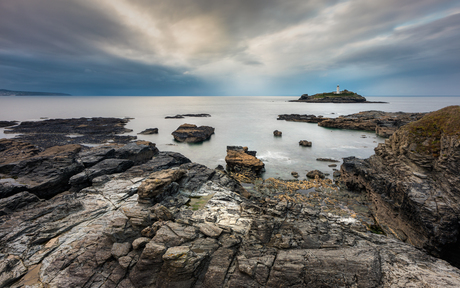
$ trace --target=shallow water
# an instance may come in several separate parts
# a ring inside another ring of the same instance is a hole
[[[119,97],[87,96],[51,97],[34,96],[26,97],[18,96],[14,97],[0,97],[0,120],[39,120],[44,117],[52,118],[101,117],[134,117],[125,128],[133,129],[132,136],[148,128],[159,128],[159,135],[137,135],[138,139],[147,140],[157,144],[158,149],[180,152],[193,161],[206,165],[211,168],[221,165],[225,166],[226,145],[248,146],[250,150],[256,150],[258,158],[262,159],[266,166],[265,178],[271,177],[291,178],[290,171],[297,171],[303,178],[308,170],[317,169],[332,174],[332,168],[327,166],[331,163],[315,161],[320,157],[340,159],[347,156],[368,157],[373,154],[373,149],[384,140],[371,132],[332,129],[320,127],[316,124],[281,121],[276,120],[278,114],[310,114],[334,117],[369,110],[416,112],[429,112],[451,105],[460,105],[460,97],[366,97],[371,101],[386,101],[390,103],[335,104],[329,103],[298,103],[286,102],[298,97],[222,97]],[[215,127],[215,133],[210,140],[199,144],[176,143],[171,134],[177,127],[185,123]],[[188,113],[192,114],[207,113],[212,117],[200,118],[188,117],[184,119],[164,119],[164,117]],[[297,144],[301,140],[313,141],[312,147],[302,147]],[[273,137],[273,130],[283,131],[283,137]],[[0,128],[0,138],[11,138],[15,135],[5,134]]]

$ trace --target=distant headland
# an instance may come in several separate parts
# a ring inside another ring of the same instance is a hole
[[[0,89],[0,96],[72,96],[69,94],[63,93],[43,92],[22,91],[13,91],[4,89]]]
[[[364,97],[354,92],[346,90],[340,91],[338,84],[337,86],[337,90],[333,92],[328,92],[315,94],[310,96],[308,94],[304,94],[297,100],[292,100],[288,102],[296,102],[319,103],[386,103],[388,102],[373,101],[369,101]]]

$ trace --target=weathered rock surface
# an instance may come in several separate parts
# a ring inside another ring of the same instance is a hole
[[[346,129],[356,130],[375,131],[379,136],[388,137],[394,133],[399,128],[407,124],[420,119],[426,114],[424,113],[416,113],[394,112],[387,112],[371,110],[372,111],[366,111],[344,116],[340,116],[336,118],[329,118],[317,124],[322,127]]]
[[[137,134],[145,135],[158,134],[158,128],[149,128],[147,129],[146,129],[139,133]]]
[[[460,204],[460,140],[458,131],[460,110],[460,106],[451,106],[429,114],[420,120],[407,125],[400,129],[382,144],[375,149],[375,154],[367,159],[346,158],[341,168],[342,178],[349,188],[368,193],[373,203],[374,214],[379,223],[386,233],[416,246],[432,254],[445,259],[458,266],[460,257],[459,238]]]
[[[227,154],[225,159],[227,166],[227,170],[234,173],[243,175],[251,179],[258,178],[264,170],[264,163],[260,160],[256,158],[256,151],[248,151],[248,147],[234,146],[227,146]]]
[[[197,143],[209,139],[214,132],[215,129],[209,126],[201,126],[197,127],[196,125],[192,124],[183,124],[176,129],[172,134],[175,140],[179,142]]]
[[[300,146],[306,147],[310,147],[312,146],[312,142],[310,141],[304,140],[300,140],[299,143]]]

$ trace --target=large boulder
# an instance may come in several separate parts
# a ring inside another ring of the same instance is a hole
[[[251,179],[258,178],[264,170],[264,163],[255,156],[255,151],[248,151],[248,147],[234,146],[227,146],[227,155],[225,158],[227,165],[227,170],[231,172],[243,175]]]
[[[352,157],[344,159],[344,163],[341,168],[342,179],[349,188],[366,192],[372,200],[375,217],[386,233],[416,246],[427,251],[433,255],[444,258],[455,264],[460,265],[459,223],[460,215],[460,106],[451,106],[428,114],[420,120],[407,125],[401,128],[387,140],[375,149],[375,155],[363,160]]]
[[[208,126],[201,126],[197,127],[196,125],[192,124],[183,124],[176,129],[172,134],[175,140],[179,142],[197,143],[209,139],[214,132],[215,128]]]

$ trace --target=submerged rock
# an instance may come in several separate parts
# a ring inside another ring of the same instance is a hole
[[[158,134],[158,128],[149,128],[147,129],[146,129],[139,133],[137,134],[145,135]]]
[[[459,246],[460,196],[460,155],[459,120],[460,106],[451,106],[428,114],[420,120],[402,127],[386,141],[375,149],[375,155],[363,160],[352,157],[344,159],[344,163],[341,168],[342,179],[350,189],[367,192],[373,201],[373,207],[374,215],[385,232],[397,238],[410,243],[434,255],[445,259],[456,265],[460,265],[460,250]]]
[[[300,140],[299,143],[300,146],[306,147],[310,147],[312,146],[312,142],[310,141],[304,140]]]
[[[214,128],[207,126],[202,126],[198,127],[193,124],[183,124],[176,129],[172,134],[175,140],[179,142],[197,143],[209,139],[212,134],[214,134]]]

